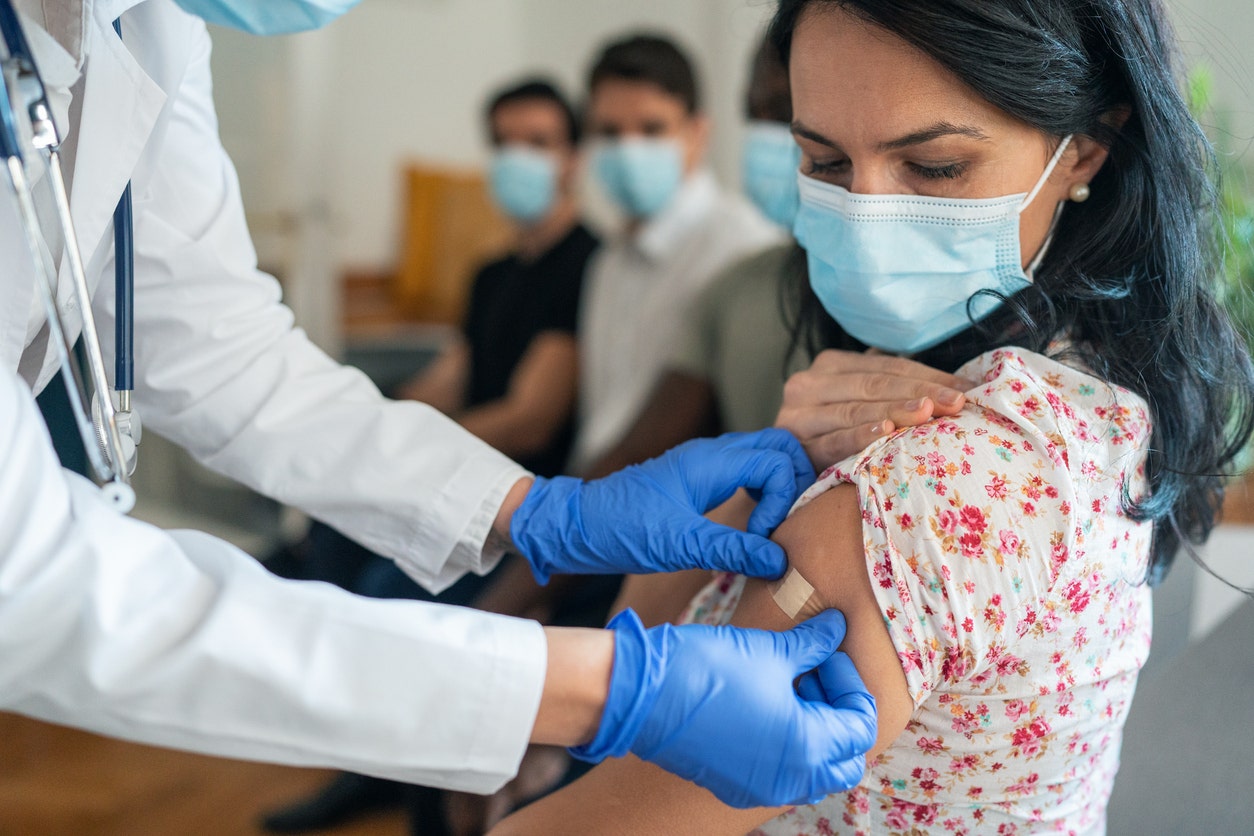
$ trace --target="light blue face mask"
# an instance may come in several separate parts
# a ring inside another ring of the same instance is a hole
[[[506,146],[493,155],[489,169],[489,180],[492,197],[504,214],[521,223],[532,223],[546,216],[554,205],[557,189],[557,162],[551,154],[524,146]]]
[[[287,34],[321,28],[356,5],[361,0],[175,0],[184,10],[211,23],[258,35],[272,35]]]
[[[865,344],[895,354],[913,354],[936,345],[989,315],[1002,304],[1001,298],[979,291],[993,291],[1007,297],[1031,284],[1030,275],[1042,259],[1050,241],[1048,237],[1025,272],[1021,265],[1019,217],[1044,185],[1070,140],[1068,135],[1059,146],[1034,188],[1028,193],[988,199],[950,199],[910,195],[855,195],[843,188],[799,174],[800,207],[793,234],[807,252],[810,284],[823,307],[848,334]]]
[[[608,194],[624,213],[633,218],[642,219],[655,215],[669,204],[678,191],[683,179],[683,152],[678,140],[649,138],[620,140],[605,143],[596,150],[593,163],[596,175]]]
[[[745,138],[742,160],[742,180],[745,193],[768,219],[788,230],[793,228],[799,205],[798,172],[801,160],[801,153],[788,124],[768,121],[750,122]]]

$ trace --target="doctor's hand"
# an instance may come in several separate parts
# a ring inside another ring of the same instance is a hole
[[[875,742],[877,730],[875,703],[846,654],[835,652],[845,634],[844,617],[831,609],[785,632],[726,627],[660,625],[646,631],[633,611],[625,610],[608,625],[615,632],[615,653],[609,693],[598,734],[590,743],[570,750],[574,756],[591,761],[631,753],[706,788],[726,804],[740,808],[810,803],[858,784],[865,770],[865,754]]]
[[[770,429],[687,442],[661,456],[589,483],[569,477],[537,478],[510,521],[510,537],[517,549],[528,559],[538,580],[544,584],[551,573],[608,574],[645,574],[704,568],[768,578],[780,577],[787,565],[782,548],[766,539],[787,514],[798,495],[815,480],[814,472],[798,440],[784,429]],[[739,487],[761,496],[744,533],[703,519],[702,514],[728,500]]]
[[[790,430],[801,440],[816,471],[821,471],[868,446],[871,442],[900,428],[918,425],[935,417],[956,415],[966,402],[963,392],[978,384],[907,359],[882,354],[829,350],[820,352],[809,369],[793,375],[784,386],[784,400],[774,426]]]

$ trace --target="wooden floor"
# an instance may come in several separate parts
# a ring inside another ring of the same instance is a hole
[[[0,713],[0,836],[228,836],[263,833],[255,824],[260,812],[285,804],[322,786],[333,773],[255,764],[166,751],[122,742]],[[402,813],[381,814],[363,822],[326,832],[342,836],[405,836],[408,832]]]

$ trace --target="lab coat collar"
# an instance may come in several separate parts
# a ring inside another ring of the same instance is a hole
[[[147,75],[111,27],[117,9],[134,4],[97,2],[94,23],[88,29],[90,59],[87,64],[71,199],[71,209],[82,247],[84,260],[89,261],[112,219],[114,209],[142,154],[167,98],[165,91]]]
[[[56,17],[51,8],[45,12],[43,0],[18,0],[15,6],[19,13],[24,33],[37,62],[53,111],[54,122],[63,133],[66,129],[71,88],[79,78],[82,70],[81,41],[81,25],[79,29],[78,56],[70,51],[71,32],[74,28],[67,17]],[[0,307],[0,368],[17,368],[24,349],[29,317],[36,291],[33,282],[15,282],[6,289],[6,297]],[[28,159],[27,172],[37,190],[43,188],[43,169],[41,164]],[[22,272],[29,273],[27,250],[23,247],[15,256]],[[59,21],[60,32],[54,34],[43,27],[45,18]]]
[[[127,1],[94,3],[84,0],[83,13],[87,19],[81,51],[86,60],[74,60],[52,34],[28,26],[27,36],[46,85],[60,87],[68,76],[71,87],[83,74],[83,98],[77,134],[76,153],[70,199],[71,213],[89,276],[93,275],[93,259],[111,253],[112,238],[104,233],[111,227],[114,208],[149,140],[168,96],[144,71],[112,29],[113,18],[136,3]],[[5,321],[3,333],[11,335],[0,348],[0,355],[15,368],[24,349],[25,326]],[[20,310],[22,319],[29,311],[34,290],[33,283],[21,283],[20,297],[4,307],[7,311]],[[59,279],[68,282],[68,260],[63,258]],[[36,384],[37,392],[49,373],[48,363]],[[59,124],[64,135],[75,129],[71,125]],[[69,74],[67,61],[82,68]],[[42,10],[32,20],[43,19]]]
[[[15,4],[18,11],[34,22],[53,38],[72,59],[77,70],[82,67],[86,29],[92,0],[18,0]],[[27,38],[31,39],[31,27],[27,26]],[[45,73],[44,66],[40,66],[41,75]]]
[[[83,0],[87,6],[95,6],[94,11],[89,9],[87,13],[89,17],[93,16],[98,20],[103,20],[111,25],[112,21],[118,18],[125,12],[144,1],[145,0]]]
[[[713,175],[707,170],[701,169],[689,176],[683,183],[678,192],[669,204],[641,228],[634,237],[634,245],[647,258],[656,262],[666,260],[681,246],[692,230],[701,224],[716,207],[719,199],[719,187]]]
[[[16,0],[15,7],[22,13],[42,27],[74,60],[76,68],[81,69],[83,64],[89,23],[98,14],[110,22],[143,0]],[[41,74],[45,71],[41,65]]]

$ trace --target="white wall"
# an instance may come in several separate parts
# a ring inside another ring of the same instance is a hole
[[[648,28],[671,33],[690,49],[697,62],[716,132],[711,161],[728,180],[735,180],[741,106],[749,53],[771,6],[762,0],[507,0],[365,0],[358,8],[318,34],[264,40],[215,29],[215,72],[224,141],[237,161],[263,259],[281,245],[267,231],[330,206],[334,259],[341,267],[386,268],[396,258],[400,167],[413,156],[456,165],[478,165],[485,159],[480,110],[489,93],[523,73],[540,72],[553,76],[577,96],[596,48],[607,38],[631,29]],[[288,96],[306,104],[302,118],[295,117]],[[299,147],[302,163],[287,157]],[[320,70],[311,82],[306,70]],[[299,124],[299,133],[284,127]]]

